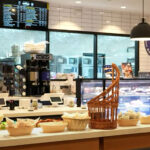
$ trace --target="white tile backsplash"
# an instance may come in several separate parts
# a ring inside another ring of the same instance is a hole
[[[136,15],[132,13],[118,12],[114,12],[104,10],[76,7],[71,7],[61,6],[56,4],[52,4],[50,5],[49,18],[49,28],[52,29],[62,29],[69,30],[86,31],[101,32],[108,33],[129,34],[132,28],[139,23],[141,19],[141,15]],[[142,71],[148,71],[150,72],[150,61],[150,57],[147,53],[145,49],[144,44],[143,42],[140,42],[140,66],[139,70]],[[150,16],[146,16],[146,21],[150,23]]]

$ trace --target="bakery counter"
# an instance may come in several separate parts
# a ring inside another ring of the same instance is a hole
[[[42,132],[41,128],[34,128],[31,135],[25,136],[21,136],[15,137],[9,136],[9,135],[7,131],[8,130],[0,131],[0,144],[1,150],[7,150],[11,149],[16,150],[31,150],[37,149],[35,150],[40,150],[40,149],[42,145],[42,150],[59,150],[57,149],[67,150],[71,149],[72,150],[79,149],[77,150],[82,150],[86,148],[86,150],[92,150],[90,149],[99,150],[126,150],[136,148],[146,147],[150,147],[149,139],[150,137],[150,125],[138,125],[134,127],[118,127],[117,129],[111,130],[100,130],[88,129],[88,128],[84,131],[68,131],[57,133],[42,133]]]
[[[35,116],[33,117],[40,116],[46,116],[57,115],[61,115],[65,112],[71,113],[78,112],[85,112],[88,110],[86,109],[82,109],[79,107],[74,107],[62,106],[54,107],[50,106],[52,107],[43,107],[43,108],[32,111],[30,111],[26,109],[21,109],[17,108],[14,110],[0,110],[1,115],[2,114],[4,114],[5,117],[30,117]]]

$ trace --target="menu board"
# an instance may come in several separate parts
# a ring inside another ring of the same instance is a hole
[[[0,1],[0,26],[3,27],[17,28],[26,29],[47,29],[48,27],[48,3],[44,2],[35,1],[27,0],[4,0]]]

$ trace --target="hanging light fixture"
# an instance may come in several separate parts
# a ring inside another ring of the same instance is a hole
[[[132,40],[139,41],[146,41],[150,40],[150,25],[149,24],[145,22],[144,13],[144,0],[143,1],[142,5],[143,9],[142,12],[143,10],[142,17],[142,22],[135,26],[131,31],[130,37]]]

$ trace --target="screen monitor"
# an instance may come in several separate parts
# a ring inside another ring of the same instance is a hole
[[[61,98],[59,97],[50,97],[52,103],[53,102],[58,102],[58,103],[62,102]]]
[[[43,30],[48,28],[48,3],[44,2],[29,0],[4,0],[0,1],[0,26],[3,27],[13,28],[30,29],[39,29]]]
[[[54,96],[56,97],[51,96],[50,99],[50,103],[51,101],[52,106],[58,106],[58,105],[63,103],[63,102],[60,96]]]

